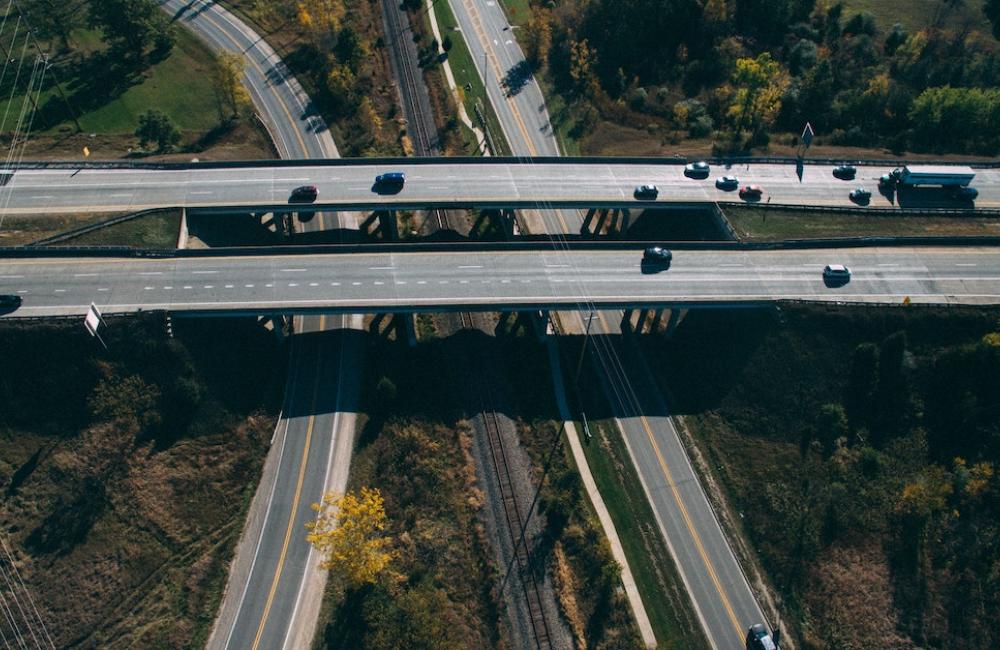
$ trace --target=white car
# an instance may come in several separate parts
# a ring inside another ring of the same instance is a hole
[[[851,276],[851,272],[849,268],[841,264],[826,265],[823,271],[823,275],[824,279],[834,281],[848,281]]]
[[[715,184],[718,189],[729,191],[737,189],[739,185],[739,181],[737,177],[732,175],[728,175],[717,178]]]

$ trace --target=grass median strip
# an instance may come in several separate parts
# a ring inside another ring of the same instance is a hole
[[[741,241],[777,241],[789,239],[872,236],[1000,236],[1000,218],[962,215],[950,216],[921,216],[902,213],[885,215],[861,211],[855,212],[791,211],[743,206],[726,206],[722,210]]]

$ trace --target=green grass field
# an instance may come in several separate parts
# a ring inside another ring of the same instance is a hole
[[[168,57],[125,79],[113,78],[99,54],[104,49],[99,32],[92,30],[77,30],[71,39],[72,53],[54,58],[55,68],[47,73],[43,89],[35,99],[39,109],[34,117],[33,131],[39,134],[65,133],[76,129],[71,118],[74,113],[85,132],[113,135],[132,133],[138,124],[138,116],[153,107],[167,114],[179,130],[201,134],[219,123],[211,75],[214,55],[186,30],[178,28],[174,47]],[[5,134],[13,131],[25,100],[26,76],[30,70],[26,66],[12,96],[9,84],[5,85],[0,102],[0,115],[8,115],[0,128]],[[66,100],[61,97],[54,83],[58,81]]]
[[[170,249],[175,248],[176,244],[180,217],[180,210],[168,209],[148,214],[103,228],[98,229],[58,243],[57,245],[66,246],[131,246],[137,248]]]
[[[722,210],[741,241],[778,241],[788,239],[802,239],[836,237],[876,236],[1000,236],[1000,219],[987,217],[945,216],[871,216],[864,213],[838,213],[781,211],[739,206],[727,206]]]

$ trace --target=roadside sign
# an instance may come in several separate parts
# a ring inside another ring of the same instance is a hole
[[[101,313],[94,303],[92,303],[85,318],[84,324],[87,331],[101,343],[105,348],[107,347],[100,335],[98,331],[100,326],[103,324],[103,319]]]
[[[807,122],[804,128],[801,138],[807,149],[811,145],[814,135],[814,130],[809,122]]]

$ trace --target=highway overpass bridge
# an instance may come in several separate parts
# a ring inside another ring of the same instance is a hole
[[[787,250],[675,250],[673,265],[667,270],[643,267],[639,250],[564,250],[526,251],[494,250],[294,255],[246,255],[227,257],[174,257],[162,259],[53,257],[0,260],[0,293],[21,295],[23,304],[4,318],[84,315],[93,301],[106,314],[164,311],[192,315],[248,315],[319,313],[402,313],[454,311],[583,310],[655,307],[752,305],[786,300],[885,303],[982,304],[1000,304],[1000,258],[995,247],[892,247],[878,248]],[[846,263],[854,275],[844,286],[827,286],[821,275],[827,263]]]
[[[973,185],[980,191],[977,201],[956,202],[942,188],[920,188],[901,193],[880,194],[876,179],[894,166],[860,166],[855,181],[834,179],[831,165],[782,163],[717,165],[708,179],[686,178],[682,166],[672,159],[564,158],[454,158],[410,159],[345,159],[318,161],[272,161],[168,165],[88,164],[29,165],[15,170],[0,190],[0,205],[4,214],[37,214],[129,211],[161,207],[181,207],[214,212],[364,211],[445,208],[630,208],[740,200],[735,192],[716,189],[713,179],[722,174],[738,175],[741,184],[759,184],[764,192],[760,202],[809,206],[853,206],[847,197],[851,189],[860,185],[872,191],[871,207],[890,209],[895,207],[1000,208],[1000,169],[979,169]],[[380,193],[373,183],[376,175],[389,171],[404,171],[406,185],[396,193]],[[289,202],[293,188],[312,184],[318,188],[318,199],[310,205]],[[632,193],[639,184],[656,184],[660,191],[658,201],[638,201]]]

